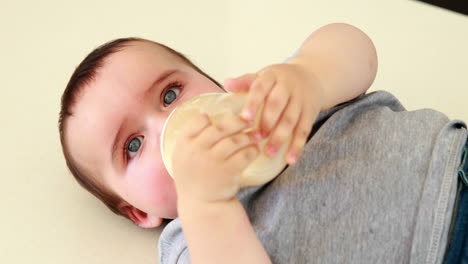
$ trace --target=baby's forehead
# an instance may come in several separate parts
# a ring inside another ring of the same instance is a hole
[[[168,71],[193,72],[194,70],[190,65],[176,54],[165,48],[153,43],[140,41],[130,43],[118,51],[112,54],[105,59],[102,64],[97,70],[93,82],[83,89],[86,90],[95,85],[94,90],[98,87],[115,86],[115,85],[129,87],[143,87],[148,86],[155,76],[161,75]]]
[[[174,55],[161,46],[160,48],[157,44],[141,41],[133,41],[116,52],[108,56],[97,70],[93,80],[83,86],[79,97],[73,107],[74,112],[79,115],[81,114],[98,113],[105,112],[107,107],[118,108],[131,98],[135,99],[138,96],[143,96],[142,91],[152,86],[153,82],[159,76],[170,70],[179,70],[185,66],[176,60]]]
[[[119,103],[126,101],[125,98],[132,98],[133,95],[140,94],[139,90],[147,89],[157,77],[169,71],[192,72],[194,70],[176,54],[169,49],[149,41],[130,41],[104,59],[100,67],[96,70],[94,78],[82,87],[71,110],[77,114],[81,114],[84,112],[94,112],[103,111],[101,101],[111,103],[119,99]]]
[[[142,40],[140,41],[131,41],[122,47],[116,52],[109,55],[103,62],[102,68],[107,68],[110,66],[122,64],[131,65],[135,67],[143,67],[149,65],[158,67],[171,66],[175,67],[183,65],[182,59],[170,50],[156,43]]]
[[[131,41],[115,52],[111,54],[103,60],[101,65],[96,71],[94,78],[89,82],[84,84],[73,108],[81,108],[82,101],[90,101],[87,99],[98,97],[106,101],[111,101],[115,98],[115,94],[121,95],[123,93],[130,95],[134,93],[138,94],[140,90],[144,89],[150,86],[155,78],[169,71],[177,71],[184,72],[188,70],[193,71],[190,66],[175,54],[164,47],[152,42],[144,41]],[[96,105],[100,108],[100,104]]]

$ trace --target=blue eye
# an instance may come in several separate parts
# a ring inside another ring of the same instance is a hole
[[[180,94],[181,86],[180,84],[173,84],[171,85],[172,87],[168,89],[167,89],[163,96],[163,100],[162,100],[165,107],[170,104],[173,103],[177,96]]]
[[[142,144],[143,137],[142,136],[138,136],[138,137],[133,138],[129,141],[127,147],[126,145],[126,150],[128,157],[132,158],[136,155]]]

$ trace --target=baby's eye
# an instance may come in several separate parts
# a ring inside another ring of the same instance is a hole
[[[170,88],[165,91],[163,95],[163,103],[165,107],[173,102],[180,93],[181,87],[181,85],[179,84],[172,84]]]
[[[143,138],[143,136],[139,136],[131,139],[128,143],[126,147],[127,156],[131,158],[133,158],[137,153],[141,146]]]

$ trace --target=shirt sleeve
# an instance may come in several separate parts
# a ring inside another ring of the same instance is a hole
[[[188,248],[185,248],[181,253],[179,256],[178,261],[177,259],[177,264],[189,264],[191,263]]]
[[[178,219],[175,219],[165,226],[163,231],[160,236],[159,241],[158,250],[159,248],[159,264],[187,264],[191,263],[190,258],[189,252],[182,230],[180,223]]]

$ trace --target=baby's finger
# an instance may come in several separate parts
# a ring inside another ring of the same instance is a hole
[[[303,112],[301,115],[298,123],[294,130],[292,140],[291,142],[285,158],[287,163],[291,165],[296,162],[304,147],[306,143],[308,137],[312,129],[313,124],[316,119],[318,111],[310,111],[306,112]]]
[[[280,149],[283,144],[286,144],[286,140],[291,137],[294,127],[296,126],[301,115],[302,108],[302,104],[297,100],[293,97],[292,97],[286,108],[284,112],[282,113],[281,118],[272,132],[266,145],[265,150],[268,155],[272,156],[276,155],[277,151]]]
[[[256,77],[256,74],[246,74],[236,78],[229,78],[224,81],[224,88],[229,91],[232,92],[243,92],[249,90],[252,84]]]
[[[264,73],[257,75],[257,78],[253,82],[247,95],[244,107],[241,116],[246,120],[253,120],[259,108],[264,102],[266,96],[270,91],[275,84],[276,81],[274,73],[270,71],[265,71]]]
[[[246,147],[236,152],[228,158],[227,163],[227,169],[232,173],[237,173],[242,171],[243,170],[253,161],[259,156],[260,152],[257,146],[253,145]]]
[[[236,152],[245,147],[252,144],[256,144],[257,140],[251,134],[243,133],[238,133],[228,137],[226,137],[215,144],[212,148],[212,150],[216,159],[223,161],[227,159]]]
[[[260,131],[263,137],[266,138],[274,127],[278,122],[282,113],[285,109],[291,96],[290,91],[285,87],[277,83],[270,93],[269,93],[264,106],[260,119],[260,126],[259,124]],[[292,121],[294,122],[298,120],[289,120],[289,119],[285,121]],[[294,126],[295,122],[290,124]]]
[[[207,114],[205,113],[201,113],[201,114],[194,116],[186,125],[181,131],[181,134],[186,136],[188,138],[192,138],[196,136],[200,133],[211,124],[211,122]]]
[[[202,135],[200,135],[199,139],[199,144],[205,148],[210,148],[214,145],[219,141],[228,136],[239,132],[248,127],[249,125],[248,123],[237,115],[228,115],[215,123],[204,130]]]

